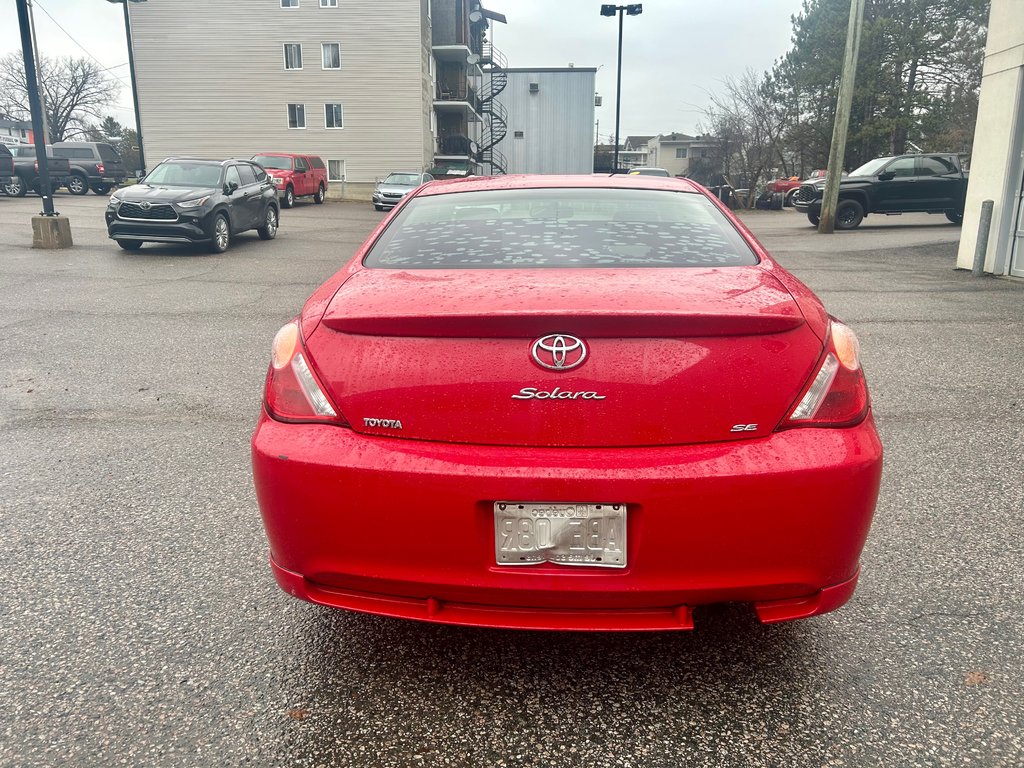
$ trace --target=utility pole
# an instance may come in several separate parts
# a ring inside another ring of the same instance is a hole
[[[33,29],[29,0],[16,0],[26,78],[26,87],[32,119],[39,189],[44,211],[32,218],[33,248],[64,248],[73,245],[69,221],[55,211],[46,150],[47,138],[44,127],[42,107],[39,92],[39,80],[35,60],[36,56],[32,30]]]
[[[603,4],[600,11],[602,16],[614,16],[618,13],[618,53],[616,99],[616,112],[614,156],[614,164],[613,173],[618,172],[619,164],[619,141],[621,98],[622,55],[623,23],[624,14],[632,16],[640,15],[642,11],[642,3],[617,6],[609,4]]]
[[[837,105],[832,139],[826,173],[826,182],[822,200],[818,232],[822,234],[831,234],[834,230],[834,221],[838,198],[843,165],[860,43],[863,26],[865,0],[850,0],[850,13],[842,76],[837,101]]]

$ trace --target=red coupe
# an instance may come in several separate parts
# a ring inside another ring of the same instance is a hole
[[[274,339],[263,406],[252,442],[255,485],[269,541],[272,571],[283,590],[314,603],[370,613],[454,624],[534,629],[659,630],[691,628],[694,607],[718,602],[749,602],[763,623],[813,616],[841,607],[853,593],[879,487],[883,451],[874,425],[856,337],[800,281],[776,264],[746,228],[702,188],[683,179],[620,175],[474,178],[422,185],[385,218],[347,265],[319,288]]]

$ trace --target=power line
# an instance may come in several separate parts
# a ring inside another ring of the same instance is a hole
[[[108,68],[103,65],[93,54],[74,38],[42,5],[39,0],[34,0],[33,5],[38,8],[73,42],[95,62],[100,66],[101,70],[108,73],[126,87],[129,87],[127,82],[110,70],[126,65],[123,64]]]

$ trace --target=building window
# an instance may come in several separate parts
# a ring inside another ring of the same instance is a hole
[[[340,54],[340,43],[322,43],[322,65],[323,69],[341,69]]]
[[[341,103],[329,103],[324,105],[325,109],[325,128],[334,129],[338,129],[343,128],[343,108]]]
[[[524,132],[522,131],[514,131],[514,138],[516,139],[520,139],[524,138]]]
[[[284,66],[286,70],[302,70],[302,64],[301,44],[295,43],[285,43],[283,47],[284,49]]]
[[[291,129],[303,129],[306,127],[304,109],[304,104],[288,104],[288,127]]]
[[[299,0],[281,0],[281,8],[299,8]]]
[[[320,0],[320,8],[334,8],[338,7],[338,0]]]
[[[676,159],[683,159],[687,158],[687,148],[676,148]]]
[[[328,160],[328,181],[341,182],[345,181],[345,161],[341,160]]]

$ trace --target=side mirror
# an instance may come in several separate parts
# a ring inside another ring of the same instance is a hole
[[[878,179],[882,181],[886,181],[891,180],[895,177],[895,173],[891,171],[889,171],[878,174]]]
[[[224,189],[224,193],[229,196],[235,192],[239,187],[238,182],[230,181],[225,183]]]

